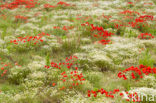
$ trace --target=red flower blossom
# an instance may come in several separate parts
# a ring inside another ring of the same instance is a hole
[[[120,78],[123,77],[125,81],[126,80],[127,80],[126,76],[124,75],[129,71],[134,71],[131,73],[131,75],[132,79],[136,79],[136,77],[134,73],[133,72],[134,72],[139,75],[140,78],[144,78],[143,77],[142,73],[143,74],[147,75],[152,74],[156,74],[156,68],[153,68],[145,66],[141,64],[138,69],[138,67],[135,67],[131,66],[131,67],[126,69],[121,72],[118,73],[118,77]],[[123,74],[123,75],[120,74],[124,73]]]
[[[88,22],[85,23],[80,25],[83,26],[89,26],[90,27],[90,31],[93,32],[89,35],[91,35],[91,38],[94,37],[93,40],[95,38],[96,39],[100,39],[98,41],[100,42],[98,43],[105,45],[109,43],[111,41],[107,39],[109,38],[107,37],[110,37],[114,34],[103,29],[103,27],[94,26],[93,24],[89,24]],[[94,33],[95,31],[96,33],[97,34]]]
[[[55,84],[57,83],[52,83],[53,86],[57,85]]]
[[[150,39],[155,37],[151,35],[153,34],[144,33],[142,33],[137,37],[140,39]]]

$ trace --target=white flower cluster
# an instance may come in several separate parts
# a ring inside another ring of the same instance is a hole
[[[156,89],[156,78],[153,76],[145,76],[145,79],[144,77],[143,82],[147,84],[147,86],[152,88]]]
[[[44,80],[46,76],[46,73],[39,71],[38,72],[34,72],[29,75],[28,77],[29,79],[38,80]]]
[[[117,67],[115,68],[124,67],[128,65],[126,64],[134,64],[134,65],[138,63],[138,59],[140,55],[139,49],[144,48],[144,45],[138,40],[131,39],[119,37],[112,37],[113,44],[109,44],[105,46],[98,44],[98,46],[96,42],[96,44],[89,45],[85,45],[80,48],[84,50],[87,52],[81,53],[77,53],[74,55],[79,56],[77,57],[81,59],[79,60],[85,60],[95,64],[95,65],[104,66],[100,68],[112,68]]]
[[[140,93],[141,94],[152,95],[156,95],[156,89],[144,87],[138,87],[140,88],[133,89],[128,92],[134,92],[132,93],[137,92],[139,94]]]
[[[78,93],[71,97],[72,96],[68,96],[68,95],[63,98],[62,103],[87,103],[88,102],[88,98],[85,98],[82,94],[78,92]]]
[[[28,66],[31,69],[32,72],[39,71],[43,69],[45,64],[45,61],[34,61],[33,62],[28,64]],[[41,59],[40,57],[35,57],[35,58],[38,58]],[[44,59],[42,58],[42,59]]]

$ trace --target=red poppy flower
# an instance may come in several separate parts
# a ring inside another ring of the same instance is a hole
[[[55,84],[57,83],[52,83],[53,86],[57,85]]]

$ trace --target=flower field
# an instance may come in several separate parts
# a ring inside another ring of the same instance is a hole
[[[0,0],[0,103],[134,103],[156,103],[156,0],[61,0]]]

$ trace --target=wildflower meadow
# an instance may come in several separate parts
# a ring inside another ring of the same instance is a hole
[[[0,103],[134,103],[156,103],[156,0],[0,0]]]

